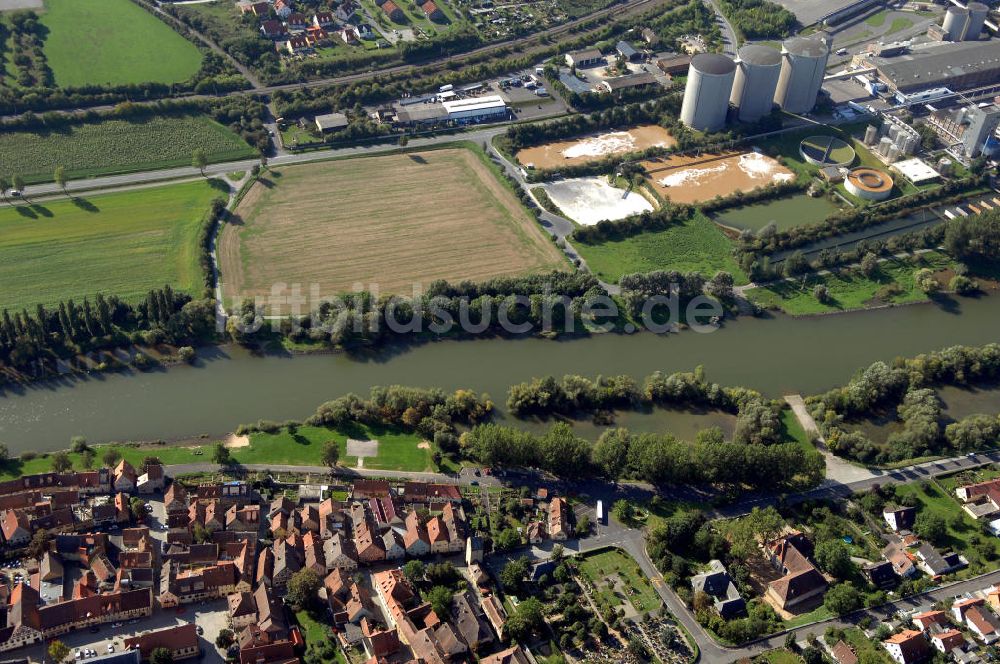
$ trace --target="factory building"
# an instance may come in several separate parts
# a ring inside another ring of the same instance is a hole
[[[974,158],[983,153],[987,143],[991,141],[1000,123],[1000,108],[991,104],[981,107],[973,105],[954,109],[947,109],[936,111],[927,118],[928,124],[935,129],[944,142],[956,146],[961,156],[970,159]]]
[[[447,114],[449,120],[461,123],[469,123],[504,120],[508,115],[508,109],[503,99],[497,95],[475,97],[451,101],[444,101],[442,105]]]
[[[723,128],[725,124],[733,87],[736,65],[729,57],[718,54],[701,53],[694,56],[690,65],[680,117],[681,121],[686,125],[697,130],[706,131],[717,131]]]
[[[782,59],[781,53],[775,49],[761,45],[745,45],[738,50],[734,81],[729,103],[736,107],[738,119],[745,122],[755,122],[772,111],[773,99],[781,69]]]
[[[794,37],[785,41],[782,48],[782,63],[773,101],[784,110],[791,113],[809,113],[815,105],[825,74],[832,41],[828,34],[821,32],[803,37]]]
[[[957,91],[1000,82],[1000,41],[963,42],[931,45],[921,48],[915,48],[903,55],[892,57],[873,56],[864,58],[866,64],[877,69],[879,79],[885,83],[893,93],[901,92],[905,94],[922,90],[945,87]]]

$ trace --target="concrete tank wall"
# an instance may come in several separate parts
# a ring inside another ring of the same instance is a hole
[[[990,10],[988,6],[979,2],[970,2],[967,7],[969,14],[968,19],[962,39],[968,41],[978,40]]]
[[[782,64],[774,100],[782,109],[792,113],[807,113],[813,109],[825,75],[830,49],[829,36],[821,32],[807,37],[795,37],[784,42],[782,52]]]
[[[746,45],[739,49],[733,86],[730,101],[738,110],[738,120],[746,122],[753,122],[770,113],[781,67],[781,54],[775,49],[760,45]]]
[[[942,25],[948,41],[961,41],[964,35],[970,11],[965,8],[955,6],[951,6],[946,10]]]
[[[681,121],[689,127],[703,131],[716,131],[724,128],[735,74],[736,66],[732,59],[720,54],[698,54],[691,60],[680,117]]]

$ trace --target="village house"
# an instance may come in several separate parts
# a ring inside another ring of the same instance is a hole
[[[419,514],[415,510],[411,510],[406,516],[405,520],[406,528],[406,532],[404,536],[404,545],[407,555],[414,557],[421,557],[429,554],[431,550],[431,546],[426,527],[421,522]]]
[[[453,599],[452,610],[452,618],[459,635],[470,651],[477,651],[488,648],[494,641],[493,635],[485,618],[468,591],[455,594]]]
[[[556,497],[549,502],[548,509],[548,534],[549,538],[555,541],[563,541],[568,539],[569,534],[568,511],[568,506],[565,500],[560,497]]]
[[[348,540],[341,532],[337,532],[323,542],[324,550],[324,558],[327,570],[331,570],[340,569],[350,571],[355,571],[358,567],[358,558],[352,541]]]
[[[353,482],[351,496],[354,501],[362,501],[374,497],[389,497],[391,492],[391,486],[388,481],[380,480],[376,480],[358,479]]]
[[[157,599],[162,607],[167,608],[200,601],[220,598],[236,591],[236,570],[234,565],[229,561],[206,567],[181,570],[176,563],[167,563],[163,566],[160,582],[160,593]]]
[[[567,53],[564,58],[567,66],[577,68],[587,68],[599,66],[605,64],[606,60],[599,50],[595,48],[591,48]]]
[[[273,6],[273,9],[276,15],[283,19],[288,19],[294,11],[294,7],[290,0],[276,0]]]
[[[917,664],[930,658],[932,654],[931,648],[921,632],[914,630],[905,630],[883,641],[883,646],[893,660],[899,664]]]
[[[767,596],[780,608],[786,610],[823,594],[828,586],[826,580],[806,557],[811,551],[811,544],[800,532],[793,532],[772,542],[768,548],[772,565],[781,572],[782,576],[768,584]]]
[[[1000,639],[1000,621],[995,614],[983,605],[971,606],[965,613],[965,621],[966,625],[973,634],[986,644],[989,645]]]
[[[533,660],[528,657],[519,644],[479,659],[479,664],[530,664]]]
[[[261,22],[260,31],[265,38],[271,39],[277,41],[285,37],[289,34],[287,27],[279,20],[270,19]]]
[[[959,630],[953,629],[947,629],[931,634],[930,638],[931,645],[937,650],[943,653],[948,654],[957,648],[963,648],[966,643],[964,636]]]
[[[315,13],[312,19],[312,24],[314,27],[326,29],[333,27],[335,20],[333,13],[329,11],[321,11]]]
[[[935,610],[921,613],[913,617],[912,621],[917,628],[924,632],[929,632],[933,626],[943,626],[947,625],[947,618],[944,611]]]
[[[138,636],[126,637],[123,644],[124,650],[138,650],[143,660],[148,660],[155,649],[164,648],[170,651],[172,658],[175,662],[200,656],[200,648],[198,642],[197,626],[193,623],[185,623],[173,627],[147,632]]]
[[[256,622],[257,611],[253,593],[246,591],[242,591],[236,593],[230,594],[227,598],[228,607],[227,611],[231,628],[235,631],[239,631],[246,626]]]
[[[400,23],[405,19],[405,15],[401,9],[391,0],[387,0],[381,5],[381,9],[391,22]]]
[[[710,560],[709,565],[709,570],[691,577],[692,590],[695,594],[702,592],[710,596],[716,609],[723,618],[729,619],[745,613],[745,603],[722,562],[718,560]]]
[[[461,494],[457,486],[449,484],[445,484],[418,482],[405,482],[403,490],[404,501],[409,504],[418,503],[432,505],[448,502],[460,504],[462,500]]]
[[[426,17],[430,20],[436,22],[443,22],[446,18],[444,13],[433,0],[425,0],[427,1],[420,5],[421,9]]]
[[[494,594],[481,598],[481,607],[494,632],[496,633],[500,640],[505,640],[506,631],[505,628],[507,617],[506,611],[501,603]]]
[[[858,659],[856,654],[852,648],[842,640],[839,640],[832,649],[832,655],[835,661],[839,664],[858,664]]]
[[[133,493],[136,489],[138,475],[134,467],[127,461],[122,459],[114,471],[113,490],[117,492]]]
[[[286,51],[291,55],[302,53],[310,50],[311,48],[308,39],[302,35],[292,35],[283,45],[279,45],[277,49]]]
[[[895,532],[912,529],[915,521],[916,511],[916,507],[904,507],[893,505],[886,505],[883,509],[883,518],[891,530]]]

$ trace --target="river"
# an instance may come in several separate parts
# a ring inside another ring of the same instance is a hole
[[[814,318],[739,319],[708,335],[687,331],[672,335],[603,335],[569,341],[492,339],[430,343],[385,353],[375,358],[359,359],[340,354],[253,357],[241,348],[228,346],[205,349],[198,364],[145,373],[115,374],[40,383],[0,393],[0,439],[16,454],[27,450],[50,451],[67,447],[72,436],[83,435],[91,442],[172,439],[224,434],[242,423],[262,419],[306,418],[320,402],[351,392],[364,393],[372,386],[394,384],[467,388],[487,393],[502,404],[508,385],[545,374],[630,374],[639,378],[657,370],[669,372],[705,365],[709,379],[725,384],[752,386],[774,397],[786,393],[814,394],[846,381],[857,369],[879,359],[908,356],[954,344],[979,345],[1000,340],[1000,298],[994,296]]]

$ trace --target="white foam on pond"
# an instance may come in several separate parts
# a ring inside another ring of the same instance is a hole
[[[673,187],[685,185],[698,184],[707,176],[724,172],[728,169],[728,165],[725,161],[714,167],[698,168],[690,168],[674,172],[657,181],[659,184],[665,187]]]
[[[738,165],[741,170],[753,179],[769,179],[775,182],[782,182],[794,179],[794,175],[787,173],[778,172],[781,167],[779,163],[773,159],[765,155],[755,152],[751,152],[739,156]]]
[[[544,185],[545,190],[549,197],[564,214],[581,225],[594,225],[603,220],[616,221],[646,211],[654,210],[652,204],[639,193],[634,191],[627,194],[625,190],[614,187],[603,177],[585,177],[567,179]]]

